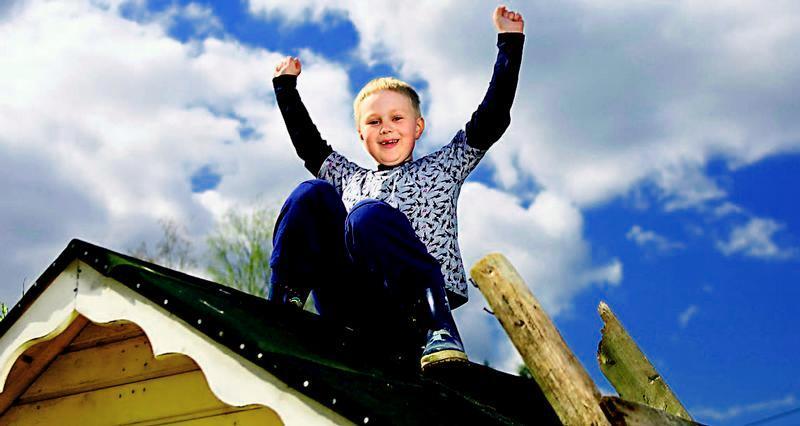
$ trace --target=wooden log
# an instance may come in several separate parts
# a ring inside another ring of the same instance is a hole
[[[601,370],[618,393],[621,398],[629,401],[638,402],[688,420],[692,418],[666,383],[663,377],[659,374],[610,309],[607,304],[601,302],[598,307],[598,311],[604,323],[601,340],[599,344],[597,356]]]
[[[565,425],[609,425],[608,421],[599,404],[600,394],[591,378],[567,345],[555,326],[509,261],[502,254],[489,254],[472,267],[471,275],[520,354],[554,410]]]
[[[647,405],[621,399],[616,397],[607,396],[602,398],[601,402],[601,406],[613,426],[650,426],[654,425],[667,426],[701,426],[701,424],[690,420],[685,419],[651,407]]]

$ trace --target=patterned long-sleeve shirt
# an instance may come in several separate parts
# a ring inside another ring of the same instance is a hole
[[[459,130],[449,144],[429,155],[391,167],[379,165],[377,170],[366,169],[350,161],[332,149],[320,135],[301,100],[296,87],[296,76],[284,75],[273,79],[277,102],[298,155],[312,174],[331,183],[342,197],[343,202],[348,211],[358,202],[367,198],[382,200],[404,213],[418,236],[433,257],[440,263],[450,304],[454,309],[467,301],[467,280],[458,244],[457,227],[457,203],[461,187],[469,174],[477,165],[491,145],[499,139],[510,123],[510,110],[516,90],[524,40],[522,33],[500,33],[497,38],[498,53],[492,78],[485,97],[463,130]]]

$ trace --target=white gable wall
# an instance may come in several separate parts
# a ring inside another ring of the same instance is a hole
[[[294,390],[271,374],[223,346],[218,344],[159,306],[118,282],[102,275],[90,266],[76,260],[71,263],[29,307],[23,315],[0,339],[0,392],[17,357],[34,344],[53,338],[66,328],[79,313],[97,324],[127,319],[142,328],[150,341],[155,356],[168,353],[180,353],[191,357],[202,370],[213,393],[224,403],[235,406],[262,404],[276,411],[286,425],[298,425],[353,424],[346,419],[326,407]]]

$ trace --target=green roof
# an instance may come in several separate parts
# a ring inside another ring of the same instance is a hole
[[[4,334],[61,271],[76,259],[126,286],[187,323],[213,340],[246,358],[295,389],[358,424],[367,416],[370,424],[427,425],[462,424],[560,424],[553,410],[534,381],[505,373],[474,363],[438,367],[424,374],[419,372],[418,361],[392,348],[382,346],[368,335],[317,315],[268,301],[219,284],[153,264],[78,240],[73,240],[0,323],[0,335]]]

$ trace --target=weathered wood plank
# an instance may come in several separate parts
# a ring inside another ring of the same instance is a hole
[[[202,417],[228,412],[232,409],[217,399],[210,390],[201,369],[195,371],[85,392],[58,398],[12,406],[0,419],[0,424],[50,425],[63,424],[97,425],[124,424],[159,420],[163,423],[175,418]]]
[[[64,350],[64,352],[76,351],[95,346],[98,346],[128,339],[134,337],[144,335],[144,332],[135,324],[128,321],[118,321],[106,324],[101,324],[89,323],[81,332]]]
[[[188,357],[178,354],[168,354],[155,359],[149,342],[144,335],[134,338],[72,352],[63,353],[56,358],[19,399],[19,403],[25,403],[64,396],[100,388],[114,386],[198,369],[197,365]]]
[[[626,400],[641,403],[688,420],[692,418],[666,383],[663,377],[656,370],[610,309],[607,304],[601,302],[598,309],[604,325],[597,355],[600,369],[617,391],[620,397]]]
[[[601,401],[601,406],[613,426],[651,426],[655,425],[664,426],[703,426],[693,421],[685,419],[651,407],[647,405],[625,400],[615,397],[603,397]]]
[[[27,349],[15,362],[6,380],[4,392],[0,393],[0,415],[5,412],[15,401],[37,378],[49,365],[54,358],[72,341],[89,322],[85,317],[78,315],[67,328],[53,339],[39,343]]]
[[[608,421],[600,406],[600,393],[586,371],[569,348],[557,329],[510,262],[502,254],[489,254],[471,268],[471,275],[488,302],[495,315],[509,336],[556,413],[565,425],[607,425]]]

